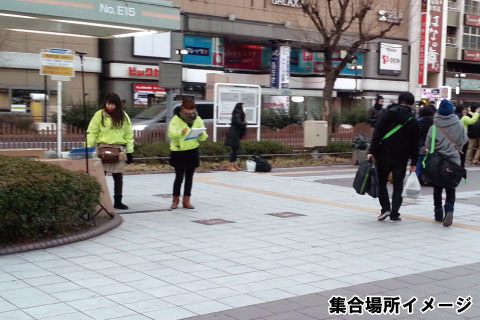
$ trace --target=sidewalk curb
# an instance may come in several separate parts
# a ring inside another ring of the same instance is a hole
[[[44,240],[38,242],[20,245],[14,245],[0,248],[0,256],[5,255],[18,253],[36,250],[49,248],[64,245],[89,239],[98,236],[107,232],[119,226],[123,221],[119,214],[114,213],[114,218],[105,223],[99,227],[95,227],[92,229],[56,239]]]

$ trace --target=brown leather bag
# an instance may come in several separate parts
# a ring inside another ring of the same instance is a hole
[[[99,147],[98,150],[98,157],[101,159],[102,163],[118,163],[120,159],[120,148],[116,147]]]

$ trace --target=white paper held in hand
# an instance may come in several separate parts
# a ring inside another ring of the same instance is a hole
[[[185,138],[184,140],[189,140],[198,138],[202,133],[206,131],[206,128],[192,128]]]

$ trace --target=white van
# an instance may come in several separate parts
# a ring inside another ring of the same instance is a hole
[[[152,130],[163,127],[165,126],[167,110],[166,109],[166,103],[162,103],[148,108],[137,115],[131,119],[133,128],[133,130]],[[201,117],[205,124],[213,123],[214,107],[213,101],[195,101],[196,108],[199,115]],[[181,101],[174,101],[173,110],[181,105]]]

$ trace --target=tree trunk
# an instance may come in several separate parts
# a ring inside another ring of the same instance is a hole
[[[326,75],[325,80],[325,84],[323,92],[323,98],[324,100],[322,114],[322,120],[327,121],[328,121],[328,125],[331,130],[332,128],[332,117],[329,115],[331,114],[333,98],[332,98],[335,81],[335,76],[333,72],[330,72],[332,73]]]

